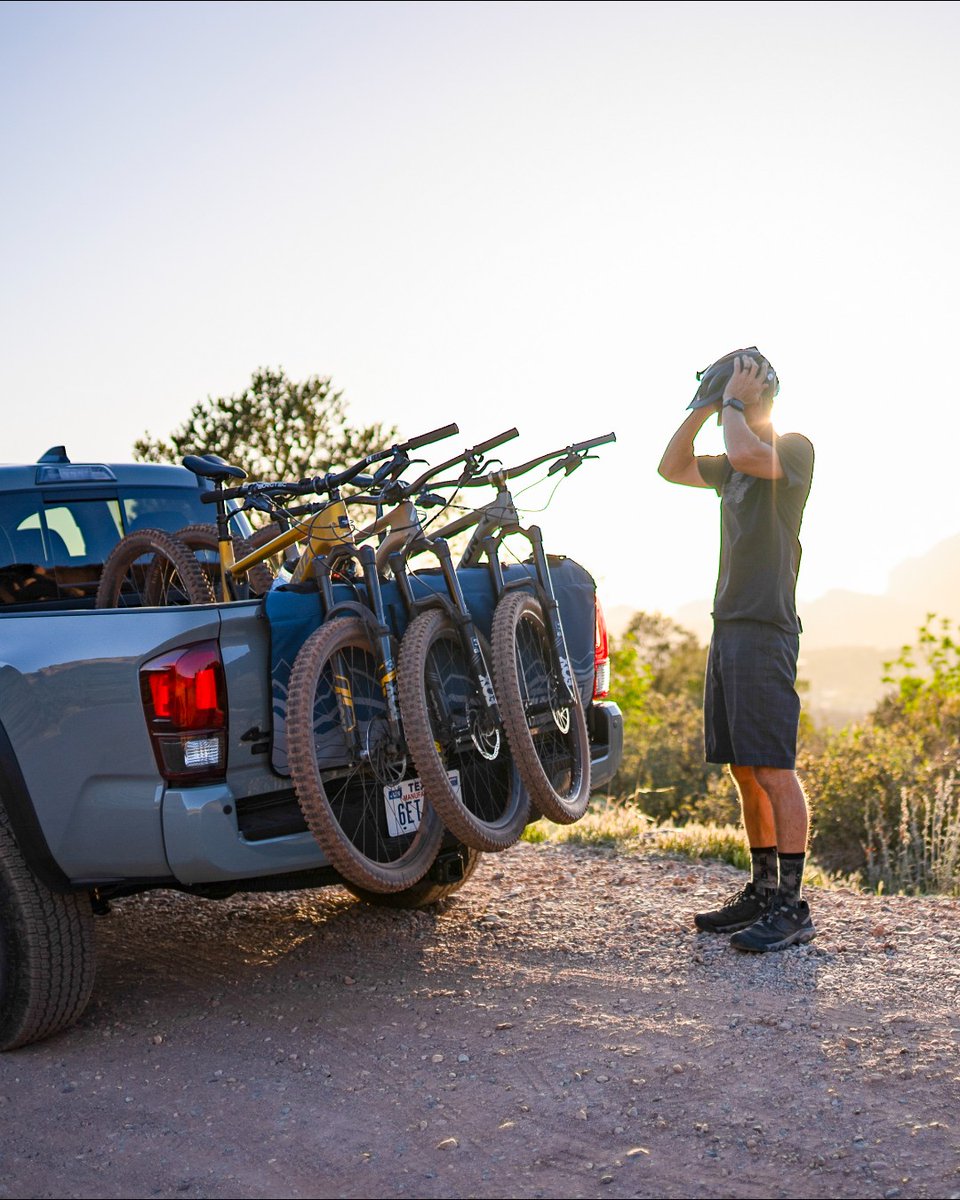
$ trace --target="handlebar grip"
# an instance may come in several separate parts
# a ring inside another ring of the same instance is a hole
[[[493,449],[494,449],[520,435],[518,429],[514,427],[483,442],[473,447],[471,452],[475,455],[482,455]]]
[[[404,443],[402,448],[406,450],[415,450],[432,443],[445,439],[458,433],[460,428],[455,422],[445,426],[420,435]]]
[[[578,443],[570,447],[571,452],[579,452],[617,441],[616,433],[612,432],[604,435]]]

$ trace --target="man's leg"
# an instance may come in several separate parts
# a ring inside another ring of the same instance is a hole
[[[729,768],[740,797],[743,821],[751,849],[752,877],[749,883],[726,900],[719,909],[695,914],[694,921],[698,929],[708,932],[729,934],[748,928],[763,914],[776,891],[778,883],[778,864],[774,812],[769,798],[757,779],[754,768],[731,764]]]
[[[736,933],[731,939],[731,945],[738,949],[759,952],[773,951],[809,941],[816,935],[807,902],[800,897],[808,828],[808,813],[805,795],[794,770],[780,768],[756,767],[754,771],[758,784],[767,796],[773,812],[778,849],[780,882],[774,899],[768,910],[752,926]]]
[[[809,820],[806,798],[795,771],[784,769],[759,767],[755,772],[769,798],[774,816],[780,860],[780,895],[791,904],[796,904],[801,898],[802,875],[806,852]]]
[[[805,795],[795,770],[766,767],[757,767],[752,769],[757,785],[768,799],[774,824],[776,843],[781,853],[792,854],[805,854],[808,830],[808,809]]]
[[[751,846],[777,846],[777,836],[774,811],[770,797],[758,778],[757,769],[731,764],[729,769],[738,789],[744,826]]]
[[[736,784],[741,804],[742,818],[751,852],[753,888],[768,897],[778,888],[778,870],[777,838],[774,811],[769,797],[759,782],[754,768],[731,764],[729,770]]]

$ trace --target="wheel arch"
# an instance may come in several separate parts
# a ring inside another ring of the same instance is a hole
[[[11,740],[2,722],[0,722],[0,803],[7,815],[19,848],[30,869],[49,890],[62,894],[76,891],[51,852],[38,817]]]

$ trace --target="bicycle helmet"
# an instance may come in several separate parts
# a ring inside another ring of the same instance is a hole
[[[697,372],[698,388],[688,409],[692,410],[713,405],[718,405],[722,402],[723,392],[733,373],[735,359],[741,355],[750,357],[758,366],[765,358],[755,345],[730,352],[701,371]],[[762,399],[769,404],[777,394],[780,386],[776,372],[768,361],[767,382],[762,394]]]

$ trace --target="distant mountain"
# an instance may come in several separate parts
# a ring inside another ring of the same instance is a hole
[[[865,715],[876,703],[888,686],[882,683],[883,663],[897,656],[902,645],[915,643],[917,631],[930,612],[960,623],[960,533],[941,542],[922,555],[904,561],[891,571],[886,591],[879,595],[836,589],[799,606],[804,633],[801,645],[800,677],[810,683],[804,706],[816,717],[835,725]],[[706,643],[711,634],[711,600],[704,599],[684,604],[670,615]],[[615,606],[606,613],[611,633],[622,634],[634,611],[628,606]]]
[[[892,570],[886,592],[880,595],[837,589],[798,606],[804,629],[803,648],[808,651],[837,647],[897,647],[915,640],[915,634],[929,612],[960,621],[960,534],[938,544],[925,554],[905,561]],[[683,605],[673,614],[678,622],[704,638],[710,637],[710,600],[700,600]]]

